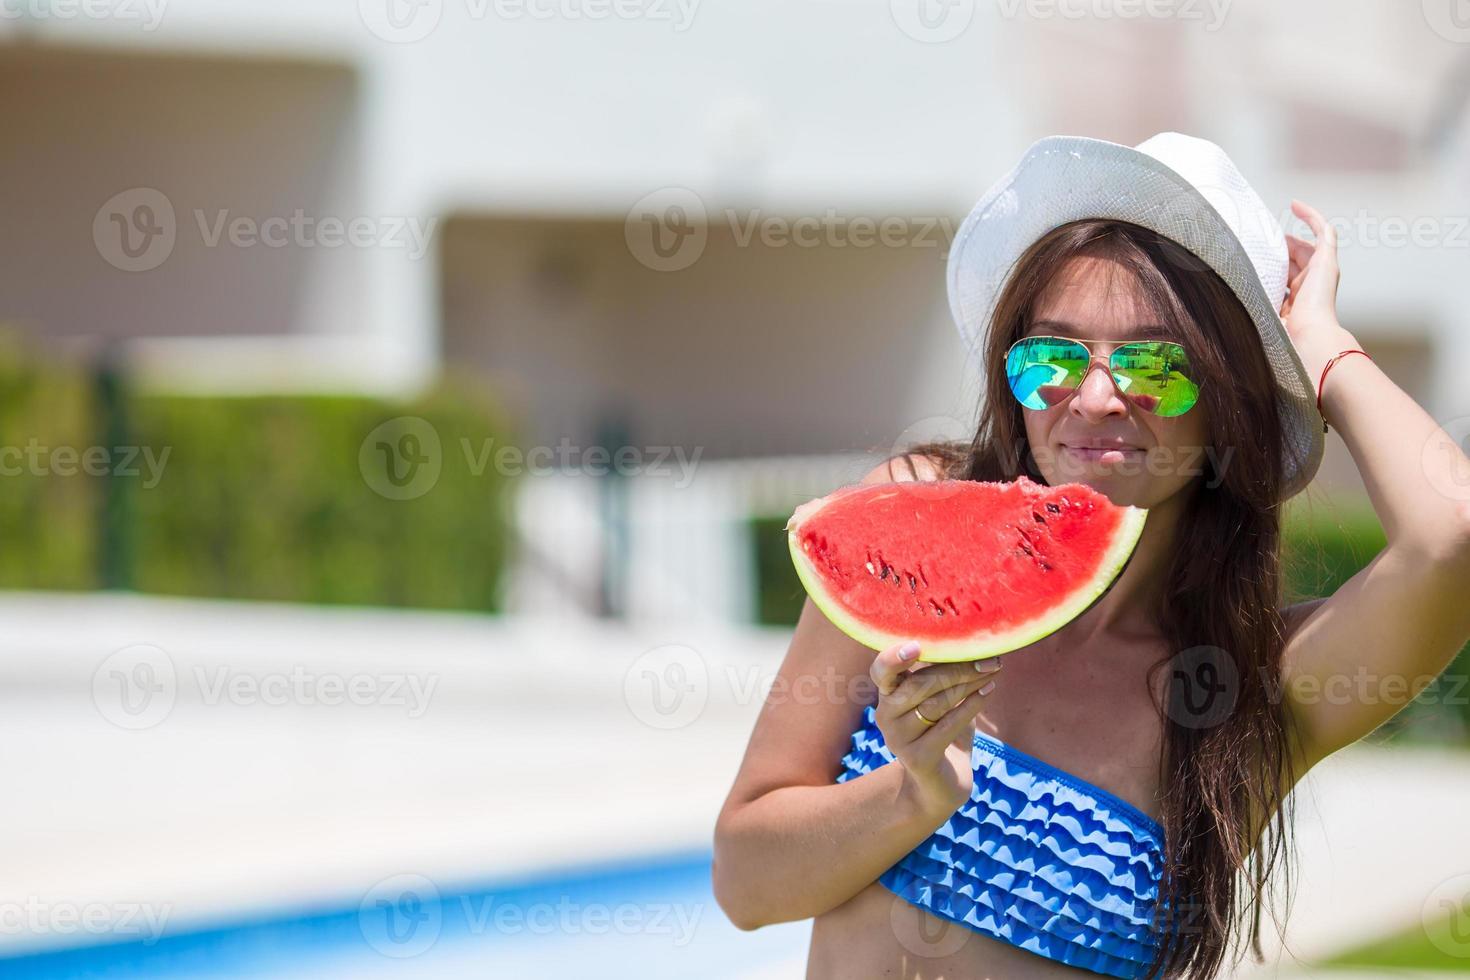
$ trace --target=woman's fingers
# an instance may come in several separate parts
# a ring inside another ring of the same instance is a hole
[[[977,675],[992,675],[1001,668],[1001,657],[996,657],[977,661],[934,665],[922,671],[912,672],[903,677],[896,689],[889,697],[890,707],[897,712],[910,711],[925,701],[946,690],[973,681]],[[932,718],[938,716],[926,710],[925,714]]]
[[[881,695],[886,696],[892,694],[917,658],[921,649],[917,641],[910,640],[903,643],[894,645],[882,651],[875,657],[870,669],[870,676]]]
[[[1295,254],[1302,256],[1303,272],[1311,268],[1324,267],[1335,267],[1337,260],[1337,237],[1335,228],[1315,209],[1298,200],[1293,199],[1292,211],[1305,221],[1313,233],[1315,240],[1310,246],[1309,254],[1298,245]],[[1288,236],[1288,250],[1292,249],[1291,241],[1294,236]]]
[[[994,690],[996,682],[992,679],[970,694],[947,712],[932,726],[915,740],[914,745],[918,750],[942,752],[946,746],[957,739],[969,729],[975,716],[983,707],[985,698]]]
[[[919,703],[910,711],[921,714],[925,717],[936,721],[961,702],[965,698],[985,685],[994,683],[994,670],[982,674],[978,674],[963,682],[944,689]]]

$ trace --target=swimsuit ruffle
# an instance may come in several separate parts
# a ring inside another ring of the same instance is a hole
[[[925,911],[1056,961],[1106,975],[1129,978],[1142,977],[1159,943],[1151,925],[1163,863],[1163,830],[1156,822],[1123,800],[979,732],[971,754],[976,776],[971,796],[945,823],[878,879],[886,888]],[[893,761],[869,706],[836,781],[853,779]]]

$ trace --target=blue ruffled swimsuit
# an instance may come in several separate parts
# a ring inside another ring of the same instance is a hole
[[[1151,926],[1163,865],[1163,828],[1141,811],[1117,797],[977,731],[972,754],[975,777],[971,797],[946,822],[877,880],[891,891],[932,914],[1063,964],[1121,978],[1143,978],[1160,941]],[[873,706],[867,708],[836,781],[845,782],[894,761],[876,724]]]

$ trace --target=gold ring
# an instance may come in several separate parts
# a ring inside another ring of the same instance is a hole
[[[930,719],[922,713],[922,712],[918,706],[913,711],[918,718],[928,726],[931,726],[937,723],[937,720]]]

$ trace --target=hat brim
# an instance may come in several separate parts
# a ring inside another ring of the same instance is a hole
[[[1254,321],[1273,373],[1283,427],[1283,500],[1306,488],[1319,467],[1324,450],[1323,421],[1316,407],[1314,386],[1242,243],[1211,201],[1194,185],[1154,157],[1124,145],[1086,137],[1052,136],[1034,142],[1016,166],[988,190],[957,230],[948,258],[947,279],[950,310],[964,339],[973,351],[989,324],[1000,291],[1020,256],[1035,240],[1062,224],[1086,218],[1111,218],[1141,225],[1178,243],[1214,270],[1238,297]]]

